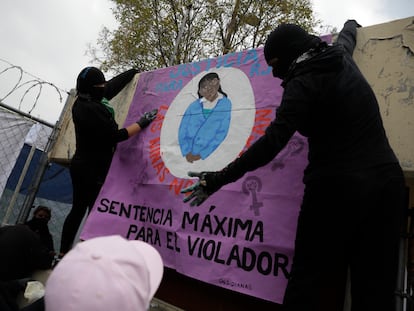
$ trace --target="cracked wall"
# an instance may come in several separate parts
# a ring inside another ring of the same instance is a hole
[[[358,29],[357,44],[353,56],[359,67],[373,88],[378,100],[388,138],[398,157],[407,177],[414,177],[414,17],[411,17],[386,23]]]

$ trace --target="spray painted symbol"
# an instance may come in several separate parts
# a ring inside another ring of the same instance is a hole
[[[291,156],[295,156],[299,154],[303,151],[305,146],[305,142],[301,138],[297,137],[292,137],[289,142],[287,146],[284,150],[274,161],[271,167],[271,170],[274,171],[279,169],[283,169],[285,167],[285,163],[284,163],[287,158]]]
[[[245,179],[245,180],[242,185],[242,189],[244,193],[248,195],[251,194],[252,198],[252,203],[250,206],[250,210],[253,210],[255,215],[259,217],[260,213],[259,208],[263,207],[263,203],[258,201],[257,198],[257,192],[260,192],[262,187],[262,183],[260,179],[258,177],[254,176],[250,176]]]

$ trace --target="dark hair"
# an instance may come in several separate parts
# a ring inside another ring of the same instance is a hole
[[[40,211],[45,211],[47,213],[49,221],[51,217],[51,209],[45,206],[40,205],[34,210],[33,215],[35,215]]]
[[[212,72],[203,76],[200,80],[198,84],[198,95],[200,99],[202,97],[200,93],[199,92],[201,84],[205,81],[210,81],[216,79],[220,80],[220,79],[217,73],[213,72]],[[226,97],[228,97],[226,93],[222,90],[221,86],[220,84],[218,91],[220,93]]]

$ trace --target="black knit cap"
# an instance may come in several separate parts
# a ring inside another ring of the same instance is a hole
[[[79,74],[77,78],[77,83],[76,88],[79,94],[80,93],[85,94],[89,94],[93,91],[93,87],[94,85],[98,85],[106,82],[104,75],[101,70],[95,67],[85,67]]]
[[[267,62],[275,58],[278,58],[277,67],[278,77],[284,77],[293,61],[305,52],[310,49],[317,46],[322,40],[318,37],[310,34],[298,25],[292,24],[282,24],[272,31],[268,37],[264,47],[264,55]]]

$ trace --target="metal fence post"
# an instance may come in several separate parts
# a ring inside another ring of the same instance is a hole
[[[14,191],[11,199],[8,205],[5,215],[3,219],[2,225],[4,225],[8,224],[8,223],[10,216],[15,204],[22,185],[27,173],[29,167],[36,149],[35,145],[33,144],[31,148],[30,152],[25,162],[22,172],[20,176],[16,187]]]
[[[53,130],[49,138],[46,146],[43,152],[34,176],[31,183],[26,196],[22,207],[19,213],[16,223],[23,223],[27,221],[31,209],[37,193],[44,174],[49,163],[48,154],[53,148],[56,141],[57,135],[59,134],[62,122],[62,118],[68,108],[70,102],[70,98],[75,95],[74,90],[71,90],[67,97],[64,107],[62,111],[59,119],[53,128]]]

